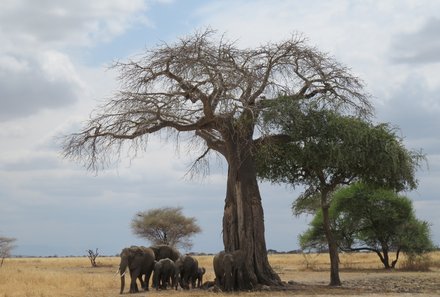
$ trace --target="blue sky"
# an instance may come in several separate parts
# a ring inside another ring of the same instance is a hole
[[[150,244],[132,235],[129,224],[136,211],[171,205],[182,206],[186,215],[196,217],[203,230],[194,240],[193,251],[215,252],[222,249],[221,223],[225,193],[226,171],[221,162],[213,162],[210,175],[204,179],[189,180],[184,177],[191,160],[184,151],[178,152],[173,144],[157,137],[153,138],[147,151],[133,158],[124,155],[119,164],[95,174],[61,157],[58,136],[77,130],[95,107],[118,88],[117,73],[107,69],[113,61],[126,59],[162,42],[172,42],[177,38],[210,26],[232,39],[241,47],[250,47],[286,38],[295,32],[300,32],[309,39],[309,43],[330,54],[364,80],[376,111],[376,122],[389,122],[398,127],[407,147],[411,149],[424,149],[430,166],[418,172],[419,188],[406,194],[413,199],[417,217],[431,222],[434,242],[440,245],[440,202],[437,185],[440,180],[440,60],[440,2],[423,0],[353,1],[346,0],[312,1],[264,1],[94,0],[56,1],[2,0],[0,6],[0,144],[0,235],[17,238],[16,255],[83,255],[87,249],[98,248],[104,254],[115,254],[130,244]],[[302,190],[263,183],[261,187],[265,217],[267,248],[289,251],[298,248],[296,236],[307,228],[308,217],[293,217],[289,206]]]

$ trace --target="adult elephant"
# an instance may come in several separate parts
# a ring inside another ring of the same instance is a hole
[[[157,290],[160,289],[166,289],[168,284],[169,285],[174,288],[176,282],[175,277],[175,265],[174,261],[168,258],[165,258],[160,260],[156,262],[154,268],[153,281],[153,285]]]
[[[180,252],[175,248],[171,246],[167,245],[156,245],[150,247],[154,252],[156,261],[160,261],[162,259],[168,258],[175,262],[176,261],[181,257]]]
[[[119,268],[119,272],[121,276],[121,283],[120,294],[122,294],[124,290],[125,284],[125,279],[126,269],[129,269],[131,280],[129,293],[134,293],[139,292],[136,280],[139,279],[141,286],[144,290],[148,290],[149,282],[151,274],[154,268],[155,260],[155,255],[152,249],[144,247],[133,246],[123,249],[120,255],[121,258]],[[143,275],[145,275],[145,279],[141,279]]]
[[[240,250],[238,250],[231,252],[225,252],[223,251],[214,256],[213,260],[213,264],[215,275],[215,282],[217,286],[221,288],[225,291],[230,292],[234,290],[238,290],[242,289],[241,284],[245,283],[244,282],[244,277],[243,272],[245,257],[244,252]]]
[[[190,283],[193,289],[196,287],[196,282],[198,270],[198,260],[193,257],[189,255],[186,255],[179,258],[175,263],[176,268],[175,272],[175,276],[178,281],[180,285],[183,289],[190,289]],[[177,289],[177,284],[175,285],[176,289]]]

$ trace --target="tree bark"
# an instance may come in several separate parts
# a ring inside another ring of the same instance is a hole
[[[395,260],[393,260],[391,264],[391,268],[394,269],[398,261],[401,249],[400,247],[399,247],[396,252],[396,256]]]
[[[228,171],[227,186],[223,222],[223,239],[226,252],[232,252],[238,250],[243,251],[245,256],[244,267],[240,274],[244,281],[239,282],[234,279],[234,290],[241,290],[254,289],[258,284],[265,285],[281,285],[281,280],[271,267],[268,260],[265,239],[264,216],[258,184],[254,160],[249,147],[245,142],[239,143],[235,141],[231,141],[228,146],[226,158],[228,162]]]
[[[330,262],[330,286],[341,286],[342,284],[339,275],[339,262],[338,247],[335,239],[331,230],[330,224],[329,211],[329,206],[327,200],[327,193],[322,193],[321,201],[323,216],[323,226],[325,235],[328,243]]]
[[[383,258],[382,262],[383,262],[385,269],[391,269],[391,267],[389,263],[389,250],[387,246],[388,245],[382,244],[382,248]]]

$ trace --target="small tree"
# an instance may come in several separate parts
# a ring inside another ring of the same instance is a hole
[[[0,268],[3,264],[5,259],[6,258],[11,256],[11,251],[16,247],[12,244],[17,240],[15,238],[1,237],[0,238],[0,259],[1,257]]]
[[[97,247],[95,251],[91,250],[92,249],[87,250],[88,254],[88,257],[91,263],[92,267],[97,267],[96,258],[99,256],[98,249]]]
[[[329,213],[332,231],[341,250],[358,251],[362,250],[375,252],[386,269],[394,268],[398,261],[400,252],[419,255],[434,248],[431,239],[429,226],[427,222],[418,220],[415,216],[413,207],[410,199],[404,196],[398,195],[394,191],[381,188],[373,188],[357,182],[334,193]],[[303,248],[308,247],[319,248],[323,246],[326,241],[322,226],[323,215],[320,209],[310,224],[311,227],[300,236],[300,243]],[[396,258],[391,261],[390,255],[391,250],[396,252]]]
[[[189,249],[193,246],[190,237],[201,232],[201,228],[197,224],[196,219],[192,217],[186,217],[183,215],[181,207],[164,207],[141,212],[137,213],[133,219],[131,225],[134,234],[135,234],[142,238],[145,238],[154,244],[164,244],[176,247],[181,247],[185,249]]]

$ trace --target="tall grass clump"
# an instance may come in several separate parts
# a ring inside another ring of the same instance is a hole
[[[401,265],[401,269],[407,271],[429,271],[432,263],[432,258],[430,254],[428,253],[418,254],[414,254],[410,253],[412,254],[407,254],[405,259],[402,263]]]

